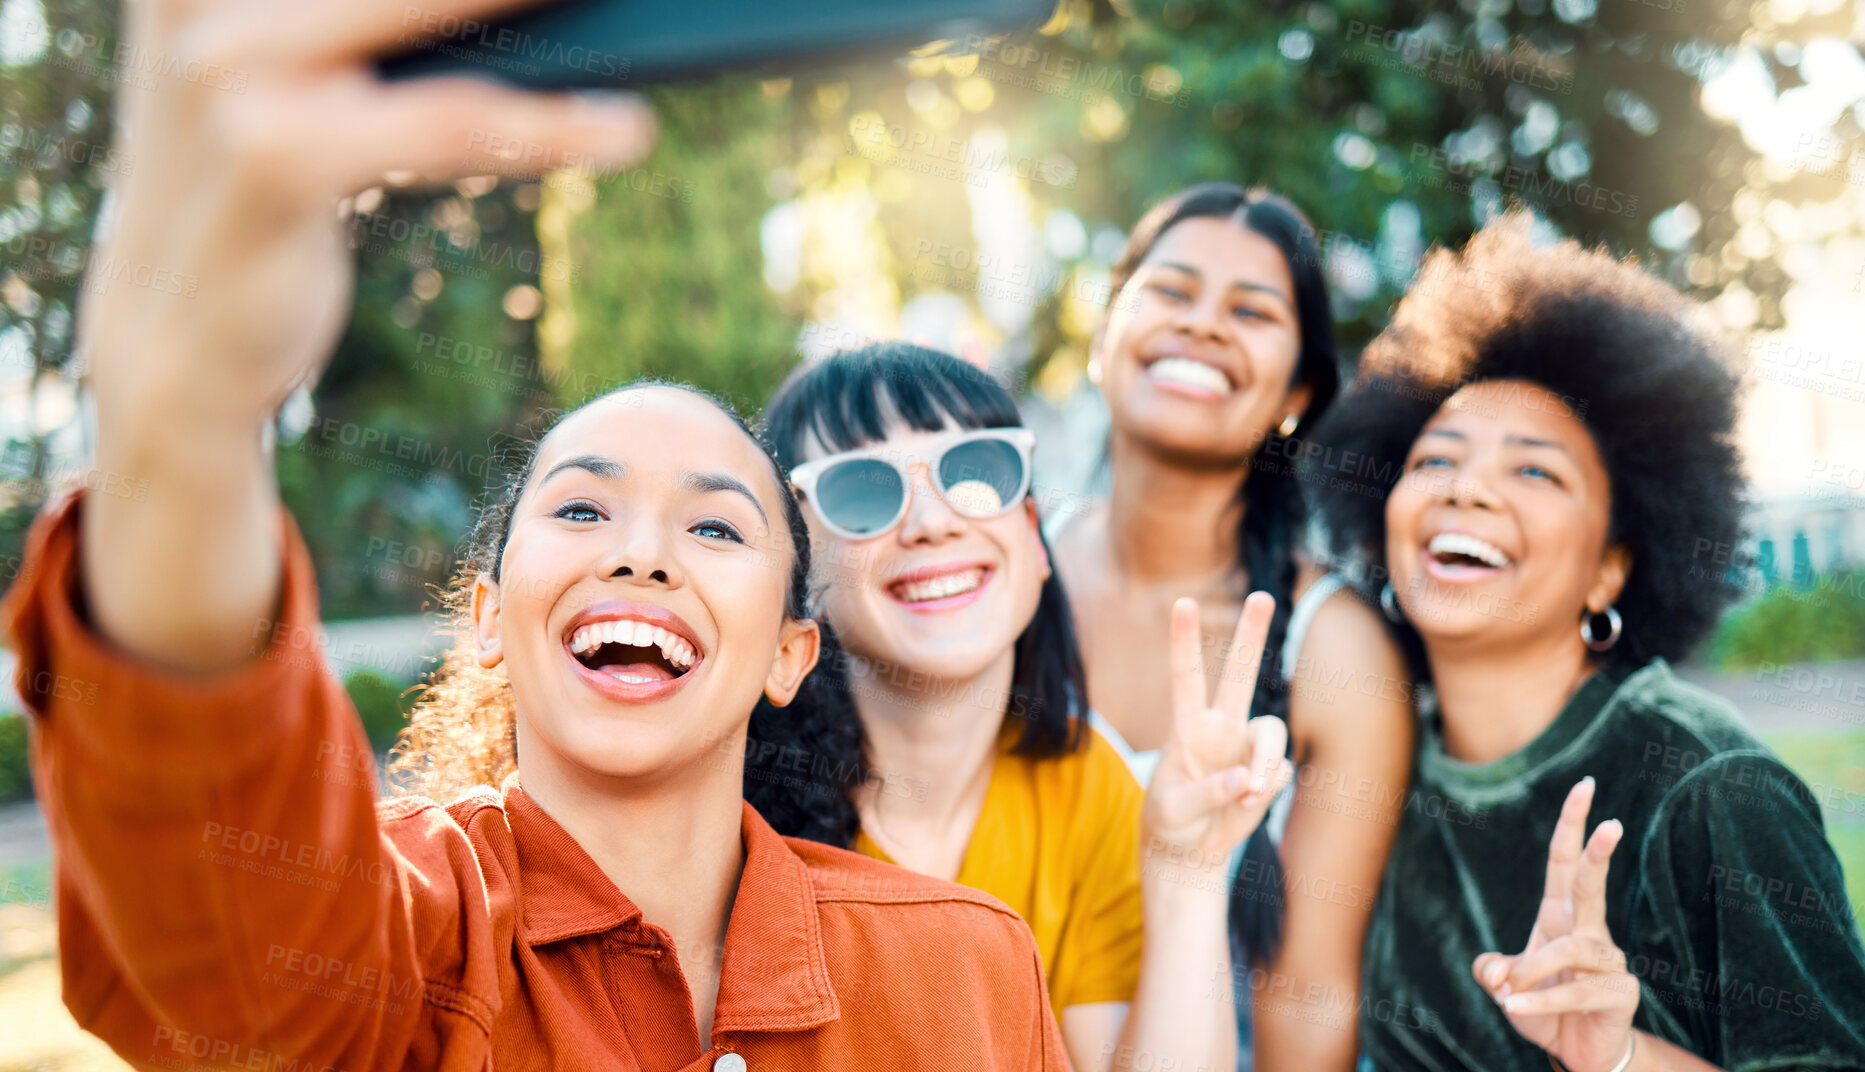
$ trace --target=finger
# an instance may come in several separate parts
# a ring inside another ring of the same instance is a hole
[[[1609,941],[1604,941],[1595,935],[1576,932],[1554,940],[1541,948],[1516,958],[1506,974],[1507,992],[1521,992],[1535,988],[1563,971],[1591,974],[1620,974],[1626,970],[1626,961],[1623,953]]]
[[[1493,952],[1486,952],[1478,956],[1472,964],[1473,975],[1486,990],[1495,991],[1507,980],[1514,961],[1519,958]]]
[[[1238,718],[1247,717],[1251,699],[1254,695],[1264,649],[1275,606],[1275,598],[1264,592],[1253,592],[1246,599],[1240,612],[1230,645],[1225,653],[1215,707]]]
[[[1594,781],[1590,776],[1583,779],[1572,788],[1564,803],[1550,841],[1541,913],[1538,926],[1543,922],[1554,923],[1545,932],[1551,937],[1566,933],[1571,927],[1570,907],[1573,878],[1582,849],[1586,817],[1593,797]],[[1553,920],[1547,918],[1551,911],[1558,918]]]
[[[1587,842],[1573,880],[1572,897],[1575,929],[1597,935],[1607,935],[1606,912],[1607,882],[1611,855],[1623,836],[1623,826],[1617,819],[1610,819],[1598,825]]]
[[[1288,737],[1286,725],[1279,717],[1263,716],[1249,720],[1246,730],[1250,750],[1248,761],[1251,773],[1250,792],[1262,795],[1269,790],[1271,779],[1276,778],[1284,762]]]
[[[1207,694],[1201,646],[1202,640],[1199,624],[1199,612],[1197,602],[1189,598],[1179,598],[1173,605],[1170,618],[1170,667],[1172,678],[1172,696],[1175,729],[1180,721],[1206,709]]]
[[[1537,990],[1510,993],[1502,1002],[1504,1011],[1511,1016],[1544,1015],[1627,1008],[1636,1006],[1638,999],[1637,978],[1629,972],[1610,975],[1595,975]]]
[[[651,150],[657,129],[651,108],[635,98],[619,98],[601,103],[565,94],[547,95],[510,90],[467,79],[438,79],[379,91],[374,106],[348,120],[345,184],[361,188],[390,171],[413,171],[432,183],[473,175],[522,177],[565,168],[604,169],[638,161]]]
[[[1195,780],[1182,787],[1178,798],[1186,815],[1203,815],[1236,805],[1248,789],[1250,774],[1249,767],[1238,765]]]

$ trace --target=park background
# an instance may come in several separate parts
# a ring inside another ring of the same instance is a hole
[[[356,199],[356,311],[327,374],[279,416],[281,486],[316,558],[331,658],[380,745],[391,739],[433,641],[419,615],[446,581],[477,499],[547,412],[641,375],[675,376],[718,392],[751,415],[795,362],[872,339],[911,338],[991,365],[1016,387],[1041,438],[1038,482],[1059,494],[1092,486],[1106,416],[1083,371],[1109,265],[1142,209],[1186,183],[1214,178],[1270,187],[1291,196],[1318,225],[1346,360],[1379,328],[1431,244],[1458,242],[1511,201],[1533,206],[1549,230],[1636,255],[1748,341],[1742,443],[1750,466],[1752,539],[1719,564],[1740,571],[1748,594],[1685,672],[1733,700],[1822,797],[1855,903],[1865,902],[1865,340],[1865,10],[1834,0],[1065,0],[1041,31],[957,54],[931,49],[881,62],[653,90],[662,140],[641,166],[602,174],[570,167],[541,181],[468,180],[436,192],[386,185]],[[98,0],[0,0],[0,585],[13,579],[26,526],[46,497],[85,477],[92,427],[71,328],[87,286],[132,284],[83,274],[108,181],[137,162],[109,140],[115,97],[164,74],[158,61],[119,49],[116,5]],[[0,1070],[122,1067],[72,1025],[59,1004],[43,830],[31,800],[17,699],[1,690],[0,876]]]

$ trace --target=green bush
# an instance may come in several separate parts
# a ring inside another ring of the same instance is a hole
[[[0,804],[29,799],[33,795],[27,753],[27,723],[25,717],[16,713],[0,711]]]
[[[402,694],[407,686],[375,671],[359,670],[348,676],[345,685],[360,715],[371,744],[379,751],[388,749],[406,722],[409,707],[404,705]]]
[[[1806,661],[1827,661],[1865,657],[1865,572],[1839,571],[1814,577],[1813,583],[1805,587],[1781,586],[1731,612],[1723,619],[1711,643],[1716,662],[1724,669],[1738,672],[1767,663],[1779,664]]]

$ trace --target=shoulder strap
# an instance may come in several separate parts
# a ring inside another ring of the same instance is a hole
[[[1281,653],[1280,668],[1285,681],[1292,677],[1305,635],[1320,607],[1338,591],[1346,586],[1346,579],[1339,573],[1329,572],[1316,579],[1296,602],[1291,614]]]

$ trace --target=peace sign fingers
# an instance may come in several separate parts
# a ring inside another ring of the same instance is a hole
[[[1248,718],[1275,605],[1274,597],[1258,590],[1246,598],[1225,656],[1217,692],[1216,707],[1232,718]]]
[[[1575,785],[1568,794],[1550,840],[1543,897],[1530,943],[1531,950],[1541,943],[1569,933],[1573,928],[1573,883],[1581,865],[1587,816],[1594,796],[1595,781],[1589,775]]]

